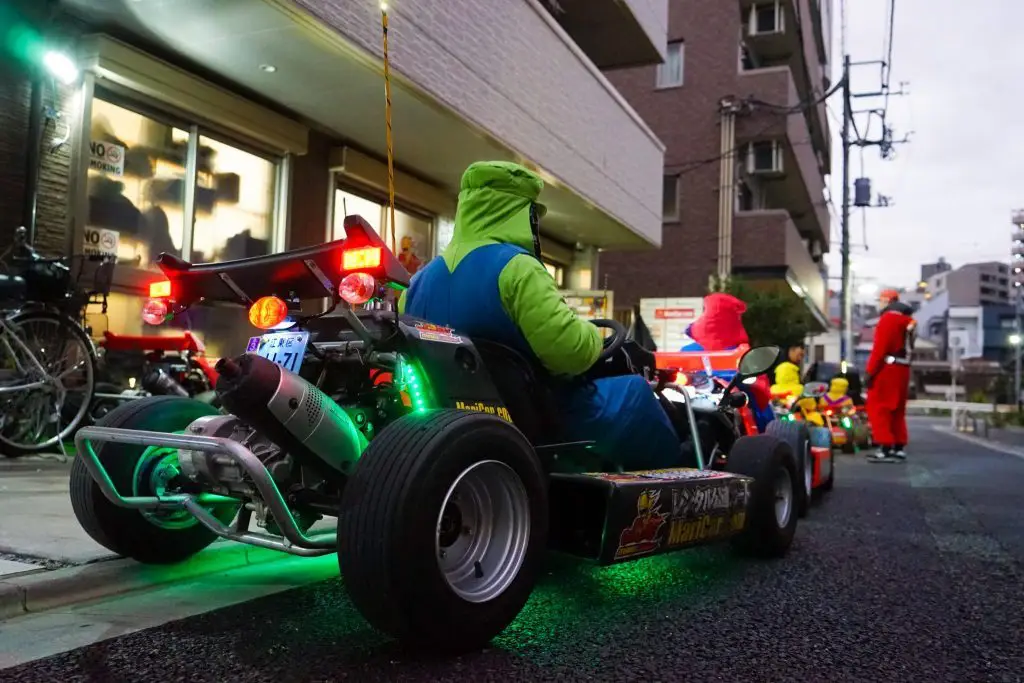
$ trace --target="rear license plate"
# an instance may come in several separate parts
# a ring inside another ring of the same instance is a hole
[[[283,332],[279,333],[272,333],[250,338],[247,351],[254,353],[294,373],[298,373],[301,367],[309,340],[309,332]]]

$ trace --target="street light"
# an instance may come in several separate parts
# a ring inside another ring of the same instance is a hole
[[[69,85],[73,84],[78,77],[78,69],[74,62],[66,55],[60,52],[53,50],[46,52],[43,58],[43,64],[49,73],[64,84]]]
[[[1008,336],[1008,341],[1011,345],[1016,347],[1021,345],[1022,341],[1022,335],[1015,333]]]

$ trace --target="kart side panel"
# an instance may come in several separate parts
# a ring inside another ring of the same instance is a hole
[[[831,448],[812,446],[810,449],[813,461],[813,466],[812,489],[820,488],[828,479],[832,469],[834,461]]]
[[[617,473],[552,474],[551,487],[551,519],[550,538],[553,549],[594,560],[603,566],[683,549],[729,538],[745,528],[749,486],[753,479],[724,472],[683,468]]]

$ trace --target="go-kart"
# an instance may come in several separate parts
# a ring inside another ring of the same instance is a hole
[[[340,570],[354,605],[374,627],[398,639],[436,651],[463,651],[483,646],[515,620],[539,578],[548,547],[606,565],[728,539],[743,553],[768,558],[787,554],[797,525],[794,503],[798,469],[790,446],[771,436],[740,437],[707,452],[685,391],[678,405],[663,396],[669,377],[655,370],[652,386],[681,429],[680,468],[622,473],[593,455],[593,443],[558,440],[558,408],[543,371],[512,349],[396,312],[395,293],[408,283],[409,275],[365,221],[353,215],[345,219],[345,239],[290,252],[231,262],[194,265],[164,253],[157,262],[169,280],[168,295],[145,302],[146,314],[172,316],[201,301],[233,301],[249,308],[249,320],[263,333],[251,339],[245,354],[218,361],[220,411],[195,399],[161,395],[129,402],[78,433],[70,486],[73,509],[83,528],[105,548],[145,563],[175,563],[190,557],[220,537],[307,557],[337,552]],[[645,371],[652,371],[618,322],[595,321],[610,332],[596,368],[607,375],[617,363],[632,372],[631,348]],[[778,353],[777,348],[753,348],[740,360],[737,381],[766,372]],[[314,532],[310,528],[323,517],[337,517],[336,531]]]
[[[703,414],[711,422],[710,413],[720,413],[729,427],[728,433],[717,431],[719,437],[727,442],[736,435],[754,435],[760,432],[745,394],[733,394],[726,403],[721,401],[737,372],[740,361],[750,347],[743,345],[735,349],[716,351],[655,352],[657,367],[677,374],[679,383],[685,386],[695,407],[704,407]],[[814,462],[807,425],[776,420],[769,423],[763,433],[774,436],[789,444],[797,459],[798,471],[802,473],[802,487],[798,487],[796,505],[799,516],[804,517],[809,513],[812,494],[815,484],[815,471],[821,467]],[[715,424],[724,423],[719,417]]]
[[[804,384],[801,394],[786,402],[777,404],[776,414],[780,419],[770,424],[779,424],[779,430],[791,430],[790,425],[806,424],[809,441],[809,449],[813,462],[813,491],[818,492],[831,491],[834,485],[834,466],[835,462],[832,417],[819,409],[820,398],[827,393],[828,384],[821,382],[809,382]]]

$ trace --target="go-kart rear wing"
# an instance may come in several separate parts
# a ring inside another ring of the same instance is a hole
[[[338,284],[345,275],[355,272],[367,272],[380,282],[400,288],[408,287],[411,276],[369,224],[359,216],[354,215],[344,218],[345,239],[339,240],[286,252],[217,263],[193,264],[166,253],[160,255],[156,262],[171,283],[154,283],[170,291],[155,293],[151,284],[151,296],[162,296],[172,300],[174,311],[179,312],[199,301],[228,302],[248,306],[262,296],[275,296],[288,301],[337,296]]]

